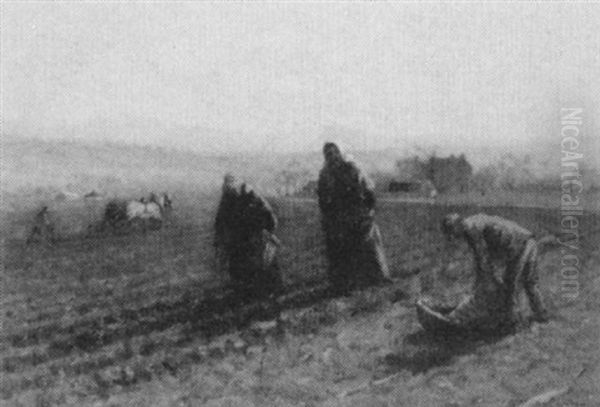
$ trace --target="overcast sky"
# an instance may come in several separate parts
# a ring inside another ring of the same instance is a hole
[[[5,133],[51,137],[85,137],[210,149],[210,143],[237,150],[287,150],[318,149],[323,138],[343,138],[353,148],[401,147],[434,144],[476,148],[483,146],[516,146],[557,138],[559,107],[578,105],[584,107],[589,129],[597,130],[600,95],[600,4],[554,4],[492,3],[482,4],[352,3],[231,3],[227,4],[189,3],[14,3],[2,2],[2,111]]]

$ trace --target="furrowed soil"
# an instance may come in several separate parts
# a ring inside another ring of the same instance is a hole
[[[316,203],[309,201],[280,200],[273,203],[280,220],[278,235],[282,242],[280,261],[287,291],[275,301],[239,303],[227,288],[227,278],[215,271],[212,249],[212,224],[216,199],[175,202],[175,213],[161,230],[114,233],[86,230],[93,210],[82,205],[55,209],[52,216],[64,226],[54,244],[41,243],[25,246],[22,239],[30,213],[12,217],[5,240],[0,349],[1,401],[6,406],[92,405],[225,406],[519,406],[523,405],[596,406],[600,403],[600,347],[600,282],[599,215],[587,212],[580,220],[578,292],[576,298],[567,298],[561,288],[566,278],[561,274],[561,246],[555,245],[540,251],[541,288],[553,314],[546,324],[523,322],[517,331],[484,338],[434,338],[420,330],[413,304],[420,295],[428,294],[454,301],[469,288],[472,264],[466,249],[442,264],[443,243],[438,228],[440,218],[452,211],[470,215],[482,211],[513,219],[541,236],[560,233],[560,210],[554,209],[428,205],[417,203],[381,202],[377,214],[393,276],[393,284],[359,290],[345,297],[332,297],[325,282],[325,265]]]

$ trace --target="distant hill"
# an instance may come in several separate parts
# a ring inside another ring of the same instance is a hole
[[[109,194],[127,190],[136,190],[146,187],[160,188],[166,185],[185,188],[206,188],[220,185],[224,172],[234,172],[264,188],[271,188],[275,174],[293,163],[306,169],[315,178],[322,164],[321,152],[267,154],[263,153],[234,154],[228,155],[206,154],[178,149],[115,143],[34,139],[5,136],[2,142],[4,151],[2,165],[4,191],[13,192],[32,190],[38,188],[47,188],[83,194],[92,190],[98,190]],[[378,152],[355,153],[355,158],[362,163],[368,171],[392,170],[399,152]]]
[[[72,141],[39,139],[4,136],[2,141],[3,155],[1,164],[2,178],[2,189],[5,197],[35,193],[39,195],[82,195],[93,190],[107,196],[145,193],[149,190],[206,190],[218,188],[225,173],[232,172],[254,184],[266,193],[275,193],[280,188],[278,177],[282,170],[292,168],[300,169],[303,174],[299,185],[316,178],[322,165],[322,156],[318,145],[313,152],[272,154],[267,152],[226,154],[203,153],[174,148],[146,146],[98,141],[88,142],[80,139]],[[467,158],[473,165],[475,170],[490,165],[500,168],[513,168],[512,172],[528,182],[555,178],[560,175],[560,150],[548,148],[518,153],[484,151],[467,153]],[[349,151],[369,174],[381,173],[396,174],[396,161],[411,154],[395,148],[375,151]],[[445,151],[437,150],[436,154],[443,156]]]
[[[38,188],[48,188],[78,193],[85,193],[91,190],[98,190],[110,194],[143,188],[165,188],[169,186],[207,187],[215,184],[225,171],[238,169],[247,163],[235,161],[221,156],[204,157],[194,153],[159,147],[146,147],[113,143],[88,143],[80,141],[50,141],[4,137],[3,142],[4,151],[2,165],[4,191],[13,192],[22,192]]]

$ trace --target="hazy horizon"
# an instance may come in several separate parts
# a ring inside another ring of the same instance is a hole
[[[106,4],[46,3],[2,3],[2,103],[3,133],[15,136],[111,141],[182,148],[212,152],[277,152],[318,150],[323,140],[341,141],[350,148],[364,150],[439,146],[453,152],[487,149],[519,149],[558,143],[560,107],[582,107],[584,111],[583,133],[592,152],[598,151],[598,124],[595,118],[600,116],[600,9],[598,4],[537,4],[507,3],[477,4],[353,3],[304,4],[292,3],[110,3]]]

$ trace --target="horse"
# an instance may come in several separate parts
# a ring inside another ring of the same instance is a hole
[[[172,207],[172,201],[169,194],[167,192],[163,192],[159,197],[153,191],[148,198],[148,202],[158,204],[162,215],[166,216],[171,213]]]
[[[172,209],[172,202],[167,192],[158,196],[154,193],[151,193],[148,198],[143,197],[138,200],[122,201],[124,200],[112,200],[106,206],[104,214],[104,223],[116,229],[121,228],[124,226],[140,226],[145,230],[148,228],[153,230],[161,228],[164,220],[168,215]]]

